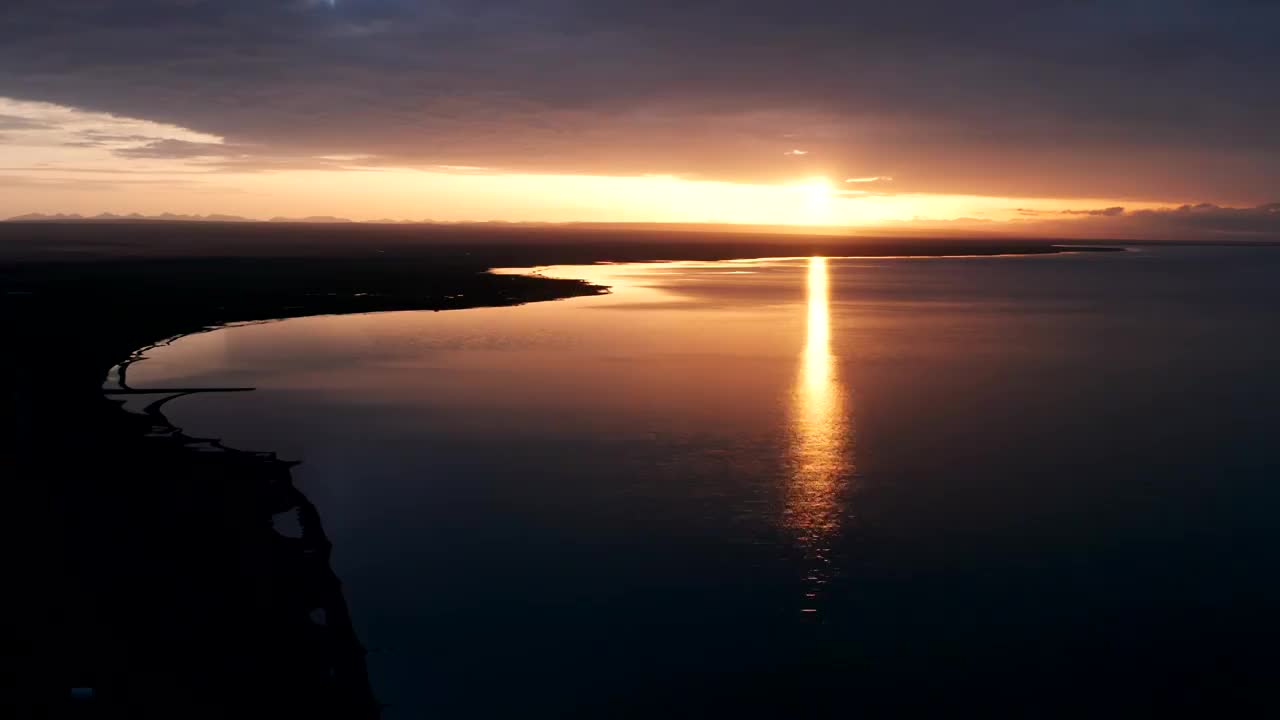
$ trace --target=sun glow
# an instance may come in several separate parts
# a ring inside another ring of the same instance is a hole
[[[1009,198],[911,193],[904,178],[893,184],[891,194],[878,185],[885,177],[855,176],[837,183],[824,176],[793,176],[790,182],[773,183],[699,179],[669,175],[579,175],[514,173],[475,164],[448,163],[409,167],[374,165],[370,156],[338,153],[298,156],[228,143],[221,137],[174,125],[51,104],[0,97],[0,119],[8,123],[1,136],[0,218],[27,213],[228,214],[262,219],[278,216],[341,215],[356,220],[392,219],[470,221],[741,223],[747,224],[871,226],[967,218],[986,223],[1052,217],[1072,208],[1124,206],[1130,210],[1155,209],[1164,205],[1102,198]]]
[[[834,212],[835,187],[828,179],[820,177],[808,179],[793,186],[801,194],[802,200],[801,216],[795,221],[807,224],[817,224],[833,222]]]

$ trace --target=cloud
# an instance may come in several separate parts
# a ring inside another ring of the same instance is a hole
[[[343,169],[368,166],[375,158],[361,154],[326,155],[319,157],[247,144],[228,143],[220,137],[177,126],[117,115],[110,115],[44,103],[28,102],[0,97],[0,108],[13,113],[2,116],[8,126],[21,129],[13,131],[6,160],[15,161],[0,170],[38,174],[57,173],[173,174],[231,172],[255,172],[298,169]],[[50,186],[47,179],[36,182],[40,186]],[[30,161],[24,166],[18,163],[23,159]],[[134,161],[126,166],[121,160]]]
[[[1152,229],[1165,229],[1223,237],[1238,236],[1265,236],[1280,241],[1280,203],[1271,203],[1248,208],[1221,207],[1213,204],[1204,203],[1196,205],[1186,205],[1166,210],[1142,210],[1124,214],[1125,219]]]
[[[809,151],[797,149],[793,149],[787,151],[782,154],[792,156],[804,156],[809,154]]]
[[[844,183],[854,188],[836,192],[835,195],[850,198],[866,198],[891,196],[899,193],[888,189],[894,181],[894,177],[886,176],[861,176],[845,178]]]
[[[163,186],[167,187],[182,183],[184,181],[164,178],[109,178],[43,177],[24,175],[0,175],[0,187],[17,188],[38,188],[44,190],[114,190],[132,186]]]
[[[50,126],[29,118],[11,115],[0,114],[0,130],[34,130],[45,129]]]
[[[113,150],[115,157],[130,159],[183,161],[183,167],[213,172],[252,173],[291,170],[345,170],[365,167],[366,156],[353,155],[321,157],[273,153],[266,149],[223,143],[203,143],[166,139]],[[473,172],[473,170],[453,170],[453,172]]]
[[[1086,239],[1104,241],[1142,240],[1200,242],[1231,242],[1280,243],[1280,202],[1248,207],[1233,207],[1202,203],[1193,205],[1135,210],[1108,208],[1081,210],[1057,210],[1022,208],[1016,210],[1020,217],[1004,221],[983,217],[965,217],[946,219],[916,217],[909,221],[889,222],[875,228],[874,232],[892,235],[927,233],[941,237],[958,236],[981,237],[1040,237]]]
[[[70,165],[29,166],[0,166],[0,172],[9,172],[29,174],[63,174],[67,173],[86,174],[102,174],[126,176],[151,177],[155,175],[154,170],[128,167],[121,167],[119,162],[115,167],[85,167]],[[207,174],[207,170],[191,169],[175,169],[165,168],[165,174]]]
[[[1085,210],[1064,210],[1061,214],[1113,217],[1119,216],[1125,214],[1125,208],[1118,206],[1101,209]]]
[[[1168,0],[1153,14],[1150,1],[972,0],[959,13],[950,1],[738,0],[728,14],[719,0],[637,3],[632,0],[460,0],[322,3],[302,0],[133,0],[129,2],[7,0],[0,19],[0,94],[183,127],[275,159],[357,154],[394,167],[457,165],[532,172],[675,175],[715,179],[780,181],[821,172],[831,177],[895,175],[897,191],[1036,197],[1204,198],[1223,203],[1265,203],[1280,185],[1280,100],[1272,91],[1280,56],[1273,29],[1280,24],[1280,4],[1245,0]],[[194,144],[214,140],[171,136]],[[809,156],[785,155],[800,146]]]
[[[154,142],[154,137],[140,134],[124,135],[106,133],[90,130],[74,132],[75,140],[63,142],[62,145],[68,147],[93,148],[110,148],[123,146],[132,146]],[[47,126],[51,129],[58,130],[57,126]]]
[[[202,143],[171,139],[150,141],[138,146],[122,148],[115,151],[116,156],[130,158],[175,159],[207,158],[214,157],[225,157],[233,153],[232,148],[222,143]]]
[[[1174,207],[1128,211],[1120,207],[1086,210],[1042,211],[1019,209],[1021,215],[1034,218],[1032,227],[1057,228],[1066,234],[1077,236],[1179,240],[1280,240],[1280,203],[1271,203],[1250,207],[1225,207],[1207,203]],[[1053,216],[1074,216],[1069,220],[1053,220]]]
[[[864,190],[845,190],[833,193],[834,196],[840,197],[857,199],[879,197],[891,197],[898,193],[880,191]]]
[[[1121,206],[1116,206],[1098,209],[1089,209],[1041,210],[1025,208],[1018,208],[1014,211],[1023,216],[1041,216],[1064,215],[1094,216],[1113,217],[1124,215],[1126,209]]]
[[[175,139],[196,142],[222,142],[220,137],[191,130],[181,126],[117,114],[91,111],[69,106],[5,97],[0,93],[0,123],[8,130],[21,130],[30,142],[53,141],[77,141],[110,143],[133,143],[159,139]]]

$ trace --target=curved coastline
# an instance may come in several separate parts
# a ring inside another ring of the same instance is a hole
[[[71,687],[95,687],[104,708],[128,709],[215,695],[224,707],[286,708],[315,717],[372,717],[378,715],[338,580],[328,565],[328,542],[314,507],[292,484],[290,464],[269,453],[249,453],[184,435],[158,412],[137,414],[104,395],[103,383],[113,367],[134,363],[153,347],[221,327],[317,315],[504,306],[608,292],[585,281],[539,276],[537,266],[647,260],[671,253],[601,246],[586,253],[513,253],[510,264],[479,257],[449,264],[427,257],[243,258],[122,258],[0,265],[1,300],[14,323],[18,346],[44,348],[39,359],[10,354],[5,369],[33,380],[10,388],[19,469],[28,479],[60,489],[68,521],[68,567],[58,570],[68,628],[63,673]],[[1027,247],[983,247],[965,256],[1037,255],[1078,250],[1039,244]],[[699,246],[674,259],[715,260],[744,257],[741,250]],[[279,512],[294,512],[304,530],[301,537],[283,537],[271,525]],[[527,275],[484,273],[484,269],[524,264]],[[956,247],[912,255],[954,258]],[[274,661],[254,661],[270,651]]]
[[[131,350],[126,357],[115,362],[103,373],[121,372],[131,364],[145,360],[148,351],[171,344],[186,337],[232,327],[273,323],[297,318],[411,311],[434,311],[514,306],[533,302],[570,299],[576,297],[611,294],[612,288],[578,278],[545,275],[546,269],[579,263],[548,263],[521,267],[488,267],[482,275],[533,279],[559,284],[561,292],[525,297],[513,295],[484,299],[477,302],[457,301],[464,295],[452,296],[446,295],[432,303],[402,303],[392,300],[389,304],[374,308],[357,306],[309,310],[260,318],[219,321],[180,331]],[[1128,248],[1111,245],[1072,245],[1050,244],[1011,251],[995,250],[989,252],[846,255],[826,255],[831,259],[882,260],[927,259],[981,259],[1031,257],[1101,252],[1125,252]],[[755,257],[718,257],[692,262],[753,262],[765,260],[799,260],[811,257],[807,255],[770,256]],[[673,257],[642,260],[598,260],[589,264],[615,265],[628,263],[653,264],[691,261]],[[361,298],[354,304],[364,304],[363,300],[383,297],[366,293],[356,293],[350,299]],[[119,382],[123,389],[129,389],[122,373]]]
[[[90,281],[67,267],[22,268],[23,292],[5,292],[6,316],[15,318],[19,346],[43,348],[41,356],[10,355],[7,369],[32,380],[10,386],[18,476],[55,489],[66,516],[65,562],[50,567],[50,587],[62,588],[52,600],[63,603],[66,653],[59,671],[70,687],[93,688],[95,712],[133,714],[149,707],[187,707],[196,698],[210,710],[229,711],[248,708],[300,717],[374,718],[381,713],[367,679],[363,648],[352,627],[341,584],[329,564],[330,543],[314,506],[294,485],[290,464],[271,453],[247,452],[186,434],[163,417],[162,404],[179,395],[128,387],[127,368],[150,349],[190,335],[237,324],[271,322],[293,317],[403,310],[441,310],[512,305],[599,293],[601,289],[578,281],[495,276],[468,270],[434,274],[423,287],[401,281],[414,270],[392,271],[390,281],[359,294],[259,292],[246,288],[251,301],[235,304],[222,292],[182,292],[182,275],[165,273],[164,284],[174,287],[181,301],[167,304],[157,296],[154,276],[132,286],[114,278],[138,279],[128,263],[76,268],[98,276]],[[103,384],[113,368],[126,368],[123,391],[157,397],[142,413],[127,411]],[[274,521],[283,514],[292,516],[299,533],[281,534]],[[224,287],[237,287],[229,274]]]
[[[532,301],[567,298],[605,290],[576,281],[551,281],[566,283],[560,296],[529,299],[518,297],[491,298],[470,304],[396,306],[370,310],[360,307],[268,318],[217,323],[178,333],[138,349],[107,372],[115,371],[118,390],[104,390],[104,394],[154,394],[161,398],[148,404],[141,414],[150,424],[144,438],[176,447],[175,472],[192,474],[194,464],[211,470],[223,477],[236,476],[240,481],[239,504],[258,509],[256,520],[271,524],[274,532],[264,532],[252,543],[256,577],[286,579],[261,589],[270,600],[254,603],[265,607],[276,624],[291,628],[286,641],[308,649],[308,657],[295,659],[295,675],[267,679],[268,688],[255,678],[248,683],[271,704],[297,711],[302,706],[311,717],[378,718],[381,713],[365,662],[366,650],[354,628],[340,578],[334,573],[330,560],[332,545],[323,527],[319,510],[295,484],[291,468],[298,463],[278,458],[274,452],[242,450],[224,445],[219,439],[194,437],[173,424],[162,412],[166,402],[200,392],[241,391],[253,388],[184,389],[176,392],[130,388],[127,379],[127,367],[144,359],[146,352],[190,336],[236,326],[272,323],[294,318],[416,310],[461,309],[516,305]],[[280,533],[273,522],[282,515],[293,516],[297,534]],[[116,407],[123,413],[134,415],[121,404]],[[264,633],[276,634],[264,624]]]

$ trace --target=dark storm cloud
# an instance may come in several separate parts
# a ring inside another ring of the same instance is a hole
[[[365,154],[395,165],[463,165],[550,172],[667,173],[726,179],[789,179],[818,172],[832,178],[893,176],[893,191],[1270,201],[1280,189],[1280,82],[1279,3],[1246,0],[978,1],[826,2],[570,0],[527,2],[487,0],[337,0],[336,5],[309,0],[6,0],[0,11],[0,95],[53,102],[179,124],[278,156]]]

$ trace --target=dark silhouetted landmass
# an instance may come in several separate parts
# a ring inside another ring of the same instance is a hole
[[[324,257],[333,258],[387,255],[429,260],[449,266],[486,267],[610,261],[641,261],[665,259],[709,260],[749,257],[811,255],[866,255],[1026,254],[1061,252],[1072,240],[989,237],[886,237],[792,231],[769,227],[744,228],[680,225],[563,225],[520,223],[401,224],[261,222],[72,221],[0,222],[0,260],[103,259],[129,257]]]

